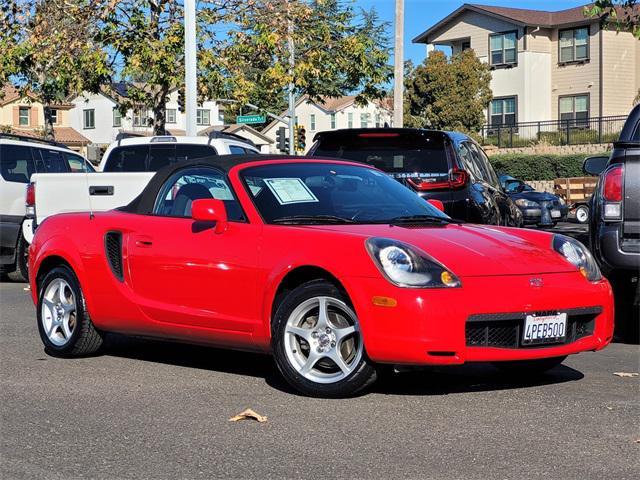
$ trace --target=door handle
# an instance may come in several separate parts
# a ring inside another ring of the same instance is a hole
[[[153,242],[151,238],[144,236],[140,236],[142,237],[137,237],[135,241],[135,245],[138,247],[144,248],[148,248],[152,246]]]
[[[99,186],[95,185],[89,187],[89,194],[93,196],[112,196],[114,193],[114,187],[112,186]]]

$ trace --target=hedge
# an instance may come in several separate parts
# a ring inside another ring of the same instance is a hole
[[[583,154],[585,153],[566,155],[544,154],[520,154],[516,153],[504,154],[496,154],[489,157],[494,169],[498,175],[508,174],[518,179],[530,181],[535,180],[553,180],[557,178],[574,177],[581,177],[585,175],[581,168],[584,160],[587,156],[602,155],[608,155],[607,151],[599,154]]]

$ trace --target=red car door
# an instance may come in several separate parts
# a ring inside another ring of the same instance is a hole
[[[252,331],[259,317],[259,304],[256,290],[258,275],[258,243],[262,226],[247,223],[240,207],[222,174],[213,168],[195,167],[179,172],[169,179],[159,193],[153,215],[141,215],[134,230],[128,234],[128,264],[134,292],[142,309],[152,320],[168,324],[201,327],[217,330],[244,332]],[[224,233],[215,233],[213,225],[201,224],[190,218],[191,204],[197,198],[217,198],[224,201],[229,219],[228,227]]]

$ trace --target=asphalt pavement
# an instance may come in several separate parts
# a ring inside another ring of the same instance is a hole
[[[565,364],[538,378],[509,378],[486,364],[431,369],[390,375],[375,385],[373,390],[357,398],[341,400],[312,399],[296,395],[282,382],[269,356],[110,336],[103,356],[69,360],[52,358],[45,353],[37,333],[34,309],[24,284],[0,283],[0,479],[258,478],[373,478],[504,479],[539,478],[586,479],[595,478],[636,479],[640,468],[640,377],[617,377],[613,372],[638,373],[639,351],[637,345],[613,344],[601,352],[583,353],[569,358]],[[248,407],[269,418],[265,424],[252,421],[228,422],[229,418]]]

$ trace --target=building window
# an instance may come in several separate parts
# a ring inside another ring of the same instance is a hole
[[[30,122],[30,108],[28,107],[19,107],[19,123],[18,121],[19,126],[29,126]]]
[[[471,49],[471,42],[469,41],[463,41],[461,45],[461,51],[465,51],[466,50]]]
[[[516,123],[516,97],[508,97],[504,98],[493,99],[490,104],[490,123],[492,126],[503,125],[512,125]]]
[[[196,120],[197,125],[210,125],[210,110],[204,109],[197,109],[197,113]]]
[[[166,123],[173,124],[177,123],[176,122],[176,109],[167,109],[166,112]]]
[[[224,111],[218,111],[218,121],[224,124],[225,119],[224,118]]]
[[[360,116],[360,120],[361,128],[368,128],[369,119],[370,115],[369,113],[361,113]]]
[[[348,114],[348,128],[353,128],[353,113],[351,112],[349,113]]]
[[[490,35],[490,61],[491,65],[508,65],[517,63],[517,31],[503,33]]]
[[[331,113],[330,116],[330,121],[331,129],[336,129],[336,115],[335,113]]]
[[[56,125],[59,123],[58,114],[58,110],[56,109],[50,109],[50,116],[52,124]]]
[[[113,109],[113,127],[121,127],[122,125],[122,116],[120,111],[118,107],[114,108]]]
[[[583,27],[569,30],[564,30],[559,32],[559,63],[564,63],[578,61],[586,61],[589,57],[589,47],[588,42],[589,38],[588,31],[588,27]]]
[[[310,129],[311,131],[315,131],[316,129],[316,118],[315,114],[311,114],[310,117]]]
[[[133,115],[133,126],[136,127],[144,127],[148,126],[148,116],[146,111],[145,110],[137,109],[139,110],[134,110]]]
[[[573,126],[587,126],[589,115],[589,96],[585,94],[581,95],[559,97],[559,106],[560,120],[568,123]]]
[[[381,123],[381,117],[380,113],[376,113],[375,118],[375,124],[376,128],[380,128],[382,126]]]
[[[95,110],[93,109],[87,109],[83,110],[83,128],[86,129],[91,129],[95,128]]]

